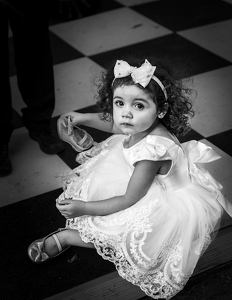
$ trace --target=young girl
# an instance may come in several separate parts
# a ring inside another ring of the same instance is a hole
[[[170,299],[183,288],[191,275],[200,257],[212,240],[212,233],[219,228],[219,222],[224,208],[232,217],[232,206],[223,196],[219,190],[221,186],[205,169],[197,167],[197,163],[206,163],[220,158],[210,147],[194,140],[180,145],[175,135],[186,133],[189,128],[188,117],[194,114],[189,99],[189,89],[184,88],[181,81],[176,81],[171,71],[157,61],[150,63],[146,60],[141,64],[140,60],[132,64],[119,60],[112,69],[104,74],[98,95],[98,103],[101,109],[101,114],[85,114],[70,112],[61,116],[65,118],[71,116],[73,126],[81,124],[113,133],[108,139],[86,151],[78,155],[77,161],[83,164],[64,176],[64,191],[57,200],[57,208],[66,219],[66,226],[31,244],[28,250],[29,258],[36,263],[42,263],[60,254],[70,246],[95,247],[99,255],[114,263],[120,276],[138,286],[148,295],[156,299],[162,298]]]

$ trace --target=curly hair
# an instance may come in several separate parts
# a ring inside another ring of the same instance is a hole
[[[148,94],[157,106],[158,112],[167,111],[164,117],[160,121],[167,129],[170,132],[175,135],[185,135],[190,130],[189,117],[194,117],[194,112],[190,100],[190,96],[193,90],[184,86],[184,80],[177,79],[173,71],[170,67],[170,63],[163,62],[158,59],[148,58],[149,62],[156,67],[154,75],[161,81],[165,88],[167,93],[167,100],[166,100],[163,92],[159,85],[154,80],[150,80],[149,84],[144,88],[139,84],[134,83],[132,78],[130,75],[126,77],[114,79],[114,73],[113,71],[115,63],[110,67],[108,71],[103,72],[98,85],[98,92],[96,96],[96,103],[99,110],[101,119],[105,121],[111,121],[113,113],[113,95],[116,88],[123,85],[127,86],[134,85],[141,89]],[[144,60],[132,57],[126,60],[131,66],[140,67]]]

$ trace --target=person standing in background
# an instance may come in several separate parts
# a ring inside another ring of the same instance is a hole
[[[50,123],[55,104],[53,64],[49,36],[49,7],[45,0],[35,2],[27,0],[0,0],[0,39],[2,51],[0,58],[0,79],[2,87],[0,129],[0,176],[6,176],[12,172],[12,167],[8,153],[8,147],[13,129],[12,120],[12,103],[9,76],[8,30],[10,25],[13,35],[15,62],[17,73],[17,80],[19,89],[26,107],[22,109],[22,121],[25,127],[28,129],[30,138],[37,141],[42,151],[48,154],[55,154],[60,152],[64,149],[64,145],[57,136]]]

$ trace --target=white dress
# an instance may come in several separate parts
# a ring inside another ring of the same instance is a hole
[[[124,194],[133,171],[135,163],[142,160],[172,160],[172,165],[167,175],[157,175],[146,195],[135,204],[127,209],[105,216],[84,216],[67,220],[66,226],[78,230],[83,241],[93,243],[99,255],[114,263],[120,276],[138,286],[149,296],[155,299],[163,298],[170,299],[183,288],[191,275],[199,259],[212,240],[213,234],[219,227],[223,208],[232,216],[232,205],[227,201],[219,190],[223,187],[204,169],[198,167],[196,163],[206,163],[220,158],[211,148],[202,143],[193,140],[181,145],[170,139],[155,135],[149,135],[130,148],[124,149],[123,143],[127,136],[123,135],[113,135],[105,141],[78,155],[77,160],[81,165],[63,177],[64,191],[58,199],[70,198],[88,201],[94,201]]]

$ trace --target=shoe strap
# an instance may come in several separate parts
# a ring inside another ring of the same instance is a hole
[[[62,251],[62,248],[59,240],[57,236],[55,235],[57,234],[53,234],[52,236],[54,239],[57,245],[59,253]]]
[[[80,127],[74,126],[83,132],[84,134],[83,138],[77,143],[79,146],[83,144],[86,140],[88,137],[88,136],[87,132],[83,129],[79,128]]]

